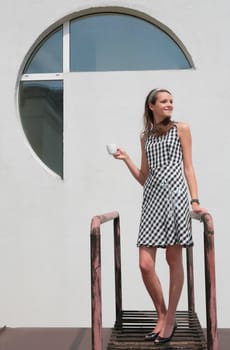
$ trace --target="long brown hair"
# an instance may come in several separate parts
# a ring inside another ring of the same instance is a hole
[[[172,122],[171,117],[167,117],[161,122],[157,124],[156,124],[152,110],[149,108],[149,104],[155,104],[156,102],[158,93],[162,92],[166,92],[170,94],[171,95],[170,91],[166,89],[152,89],[148,94],[145,101],[144,114],[144,129],[143,133],[145,136],[156,135],[154,136],[159,136],[163,135],[169,131],[173,125],[173,120]]]

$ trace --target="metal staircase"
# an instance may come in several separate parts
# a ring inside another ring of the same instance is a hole
[[[192,212],[191,215],[193,219],[202,221],[204,229],[204,253],[206,304],[207,333],[205,337],[195,310],[194,293],[193,258],[193,247],[186,248],[188,300],[188,310],[182,311],[177,311],[176,316],[178,326],[171,341],[165,344],[157,345],[144,340],[144,335],[152,330],[154,322],[156,322],[156,313],[152,311],[144,311],[122,310],[122,303],[121,270],[120,244],[120,224],[118,212],[112,212],[92,217],[90,234],[91,240],[91,284],[92,306],[92,350],[102,350],[102,325],[101,302],[101,264],[100,225],[108,221],[113,221],[114,246],[115,280],[116,321],[106,350],[136,350],[161,349],[174,350],[178,349],[183,350],[218,350],[216,302],[215,263],[214,236],[213,220],[209,213],[196,214]]]

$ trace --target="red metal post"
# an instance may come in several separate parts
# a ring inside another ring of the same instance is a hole
[[[188,247],[186,250],[187,271],[187,284],[188,302],[188,310],[192,312],[195,312],[195,306],[194,287],[194,278],[193,259],[193,247]]]
[[[214,237],[214,227],[212,218],[209,213],[205,213],[197,214],[193,213],[192,217],[199,220],[203,222],[204,226],[204,247],[205,269],[205,276],[206,298],[206,308],[207,330],[207,340],[208,350],[218,350],[217,324],[216,298],[216,290],[215,267],[215,260]]]
[[[92,324],[92,350],[102,350],[102,322],[101,299],[101,260],[100,237],[100,219],[97,217],[93,217],[91,224],[91,233],[90,237],[91,247],[91,302]]]
[[[202,220],[204,224],[204,240],[205,262],[205,272],[206,294],[206,301],[207,323],[207,335],[208,349],[213,350],[218,350],[217,325],[216,300],[216,290],[215,267],[215,260],[214,237],[214,229],[212,217],[209,213],[202,214]]]
[[[102,315],[101,292],[101,255],[100,232],[100,225],[110,220],[114,220],[114,251],[115,267],[115,271],[116,309],[116,321],[119,325],[122,306],[121,293],[121,270],[120,247],[120,237],[119,212],[112,212],[93,217],[91,223],[90,237],[91,255],[91,301],[92,323],[92,350],[102,350]]]
[[[116,318],[115,327],[117,328],[121,327],[122,323],[121,319],[122,313],[122,297],[121,266],[121,258],[120,237],[120,222],[119,217],[118,217],[114,219],[114,252],[115,272],[115,296]]]

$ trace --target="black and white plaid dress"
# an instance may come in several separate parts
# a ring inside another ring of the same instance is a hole
[[[190,216],[188,194],[182,169],[182,149],[177,130],[177,125],[175,122],[171,129],[165,135],[157,137],[153,136],[149,136],[146,141],[145,148],[149,169],[149,174],[143,189],[143,199],[141,216],[139,234],[137,242],[137,247],[144,246],[150,247],[154,246],[166,248],[166,246],[178,244],[184,246],[189,246],[193,245],[191,230],[191,220]]]

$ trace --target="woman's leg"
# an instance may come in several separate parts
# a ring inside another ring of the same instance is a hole
[[[149,294],[155,306],[158,316],[158,321],[154,329],[154,332],[157,333],[161,330],[167,310],[165,304],[161,285],[155,270],[156,251],[156,247],[139,247],[139,263],[142,276],[144,283]]]
[[[175,325],[175,316],[177,307],[180,297],[183,286],[184,279],[183,262],[182,250],[182,246],[176,245],[174,246],[168,246],[166,249],[166,259],[169,266],[170,277],[169,294],[169,300],[167,314],[166,314],[164,326],[160,333],[160,337],[169,338]]]

